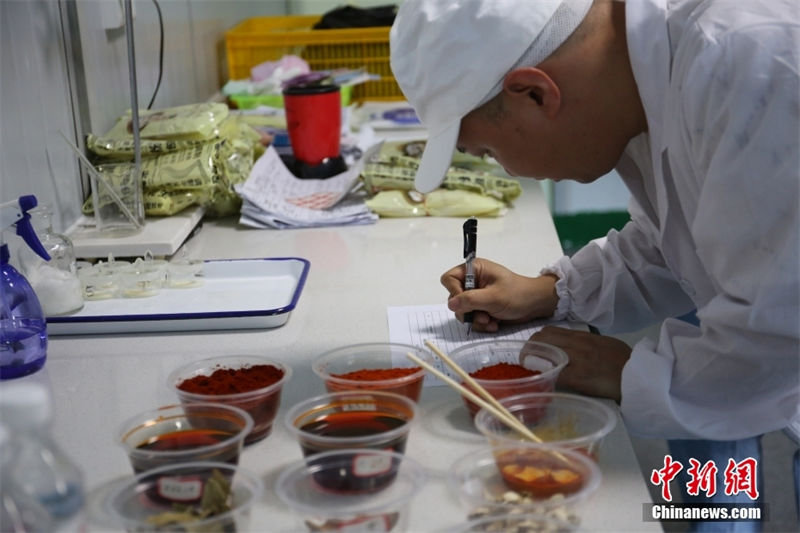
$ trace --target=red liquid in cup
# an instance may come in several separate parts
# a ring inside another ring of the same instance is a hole
[[[180,451],[207,446],[212,446],[232,437],[232,433],[218,430],[200,428],[173,432],[155,436],[139,445],[137,449],[141,451],[151,451],[156,452],[152,457],[145,454],[139,454],[131,459],[133,469],[137,473],[165,464],[168,460],[156,455],[160,452],[171,451]],[[238,464],[239,449],[235,445],[219,449],[202,457],[198,457],[197,460],[227,462],[233,464]]]
[[[383,488],[393,481],[397,473],[398,461],[394,459],[382,458],[388,462],[379,466],[355,452],[346,466],[341,468],[323,470],[314,474],[315,481],[327,490],[353,493],[377,491]],[[302,426],[302,430],[315,435],[330,437],[353,437],[380,434],[402,426],[408,422],[387,413],[364,411],[354,411],[329,414]],[[309,459],[309,464],[315,464],[314,454],[330,449],[323,448],[318,444],[301,438],[302,453]],[[403,453],[406,443],[407,435],[403,434],[381,445],[380,449]]]

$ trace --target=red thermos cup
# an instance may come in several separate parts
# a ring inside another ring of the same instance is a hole
[[[340,156],[341,104],[339,85],[318,85],[316,86],[292,86],[283,91],[284,104],[289,138],[295,159],[308,165],[318,165],[326,159]]]

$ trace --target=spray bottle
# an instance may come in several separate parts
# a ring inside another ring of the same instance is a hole
[[[9,263],[10,253],[2,233],[11,226],[16,226],[16,234],[20,236],[28,246],[46,261],[51,259],[40,242],[31,224],[28,211],[37,206],[37,200],[34,195],[20,196],[17,201],[0,203],[0,380],[10,379],[24,376],[38,371],[45,364],[47,343],[46,322],[41,306],[35,293],[26,279]]]

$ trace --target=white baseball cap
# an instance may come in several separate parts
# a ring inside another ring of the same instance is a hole
[[[441,185],[451,161],[459,133],[461,119],[468,113],[500,93],[505,75],[514,68],[537,65],[555,51],[578,26],[588,11],[593,0],[404,0],[401,4],[390,32],[391,66],[398,85],[428,130],[428,139],[415,180],[415,188],[425,194]]]

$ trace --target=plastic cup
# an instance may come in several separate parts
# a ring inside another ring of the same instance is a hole
[[[145,298],[154,296],[158,294],[163,285],[163,273],[152,270],[140,270],[132,266],[130,269],[119,273],[117,277],[119,281],[120,293],[124,298]]]
[[[263,492],[263,484],[258,477],[238,467],[226,463],[212,462],[191,462],[178,464],[170,464],[110,483],[98,489],[98,504],[91,519],[106,529],[119,529],[129,531],[245,531],[250,530],[250,514],[253,504],[260,500]],[[159,521],[166,519],[166,512],[176,516],[175,505],[199,510],[204,493],[212,478],[218,484],[220,477],[230,484],[229,510],[201,519],[183,524],[175,523],[159,525]]]
[[[337,157],[340,153],[341,119],[341,103],[338,85],[310,85],[290,87],[283,91],[284,104],[289,137],[295,159],[309,165],[321,165],[324,160]]]
[[[109,254],[107,262],[100,261],[96,264],[92,266],[97,272],[113,276],[115,276],[129,269],[132,265],[131,261],[120,260],[113,257],[113,254]]]
[[[282,471],[276,481],[275,488],[278,497],[294,511],[303,530],[312,531],[405,531],[407,527],[410,501],[426,482],[427,478],[423,468],[411,459],[390,451],[361,449],[332,451],[317,455],[311,463],[301,460],[290,465]],[[353,465],[361,462],[365,471],[361,473],[369,477],[377,470],[390,469],[392,473],[391,481],[371,490],[348,490],[334,487],[348,487],[354,472]]]
[[[279,409],[283,386],[291,378],[292,370],[289,366],[268,358],[254,355],[235,355],[203,359],[183,366],[170,373],[167,380],[168,384],[175,392],[182,403],[187,404],[199,402],[219,403],[240,408],[248,413],[253,418],[253,428],[244,441],[246,445],[267,437],[271,432],[274,420]],[[241,372],[249,368],[263,365],[272,366],[283,375],[277,380],[266,379],[260,387],[249,391],[215,394],[185,391],[180,388],[185,381],[202,376],[213,376],[215,372],[227,370]]]
[[[408,352],[433,365],[433,357],[426,351],[410,345],[394,343],[366,343],[346,346],[328,351],[317,358],[312,365],[313,372],[323,380],[328,391],[333,392],[348,390],[375,390],[403,395],[415,402],[419,400],[423,385],[425,370],[406,357]]]
[[[203,268],[204,262],[200,260],[182,260],[167,264],[166,285],[170,288],[193,288],[203,285]]]
[[[117,434],[117,440],[126,451],[134,471],[138,473],[168,464],[199,461],[212,461],[236,464],[245,438],[253,428],[253,421],[249,414],[237,407],[216,403],[197,403],[166,406],[138,414],[122,424]]]
[[[153,279],[159,288],[166,286],[167,272],[169,264],[166,260],[153,258],[149,250],[145,255],[145,259],[137,258],[127,271],[131,272],[135,272]]]
[[[497,399],[529,392],[548,392],[554,390],[557,377],[569,361],[565,352],[557,347],[542,342],[509,339],[503,340],[498,339],[471,343],[455,349],[450,355],[453,361],[474,378],[476,382]],[[533,371],[535,375],[506,379],[493,379],[477,378],[472,374],[497,365],[511,365]],[[475,417],[480,407],[462,396],[471,417]],[[460,377],[449,371],[454,380],[461,381]]]
[[[579,520],[579,505],[596,491],[601,481],[601,473],[596,463],[577,451],[528,442],[520,442],[473,451],[457,459],[448,473],[448,484],[471,519],[485,516],[525,512],[543,514],[577,524]]]
[[[553,393],[528,393],[501,399],[500,403],[514,416],[540,438],[549,444],[580,451],[596,460],[602,442],[616,425],[617,417],[613,410],[597,400],[573,394],[551,392]],[[489,439],[489,443],[494,446],[527,440],[483,408],[476,416],[474,422],[477,429]]]
[[[346,449],[381,449],[403,453],[417,405],[406,397],[391,393],[372,391],[343,391],[318,396],[300,402],[289,409],[285,417],[285,425],[298,442],[305,457],[326,451]]]
[[[103,271],[94,267],[87,267],[78,270],[78,276],[83,288],[83,296],[85,300],[103,300],[113,298],[116,296],[119,290],[119,282],[116,274]]]

